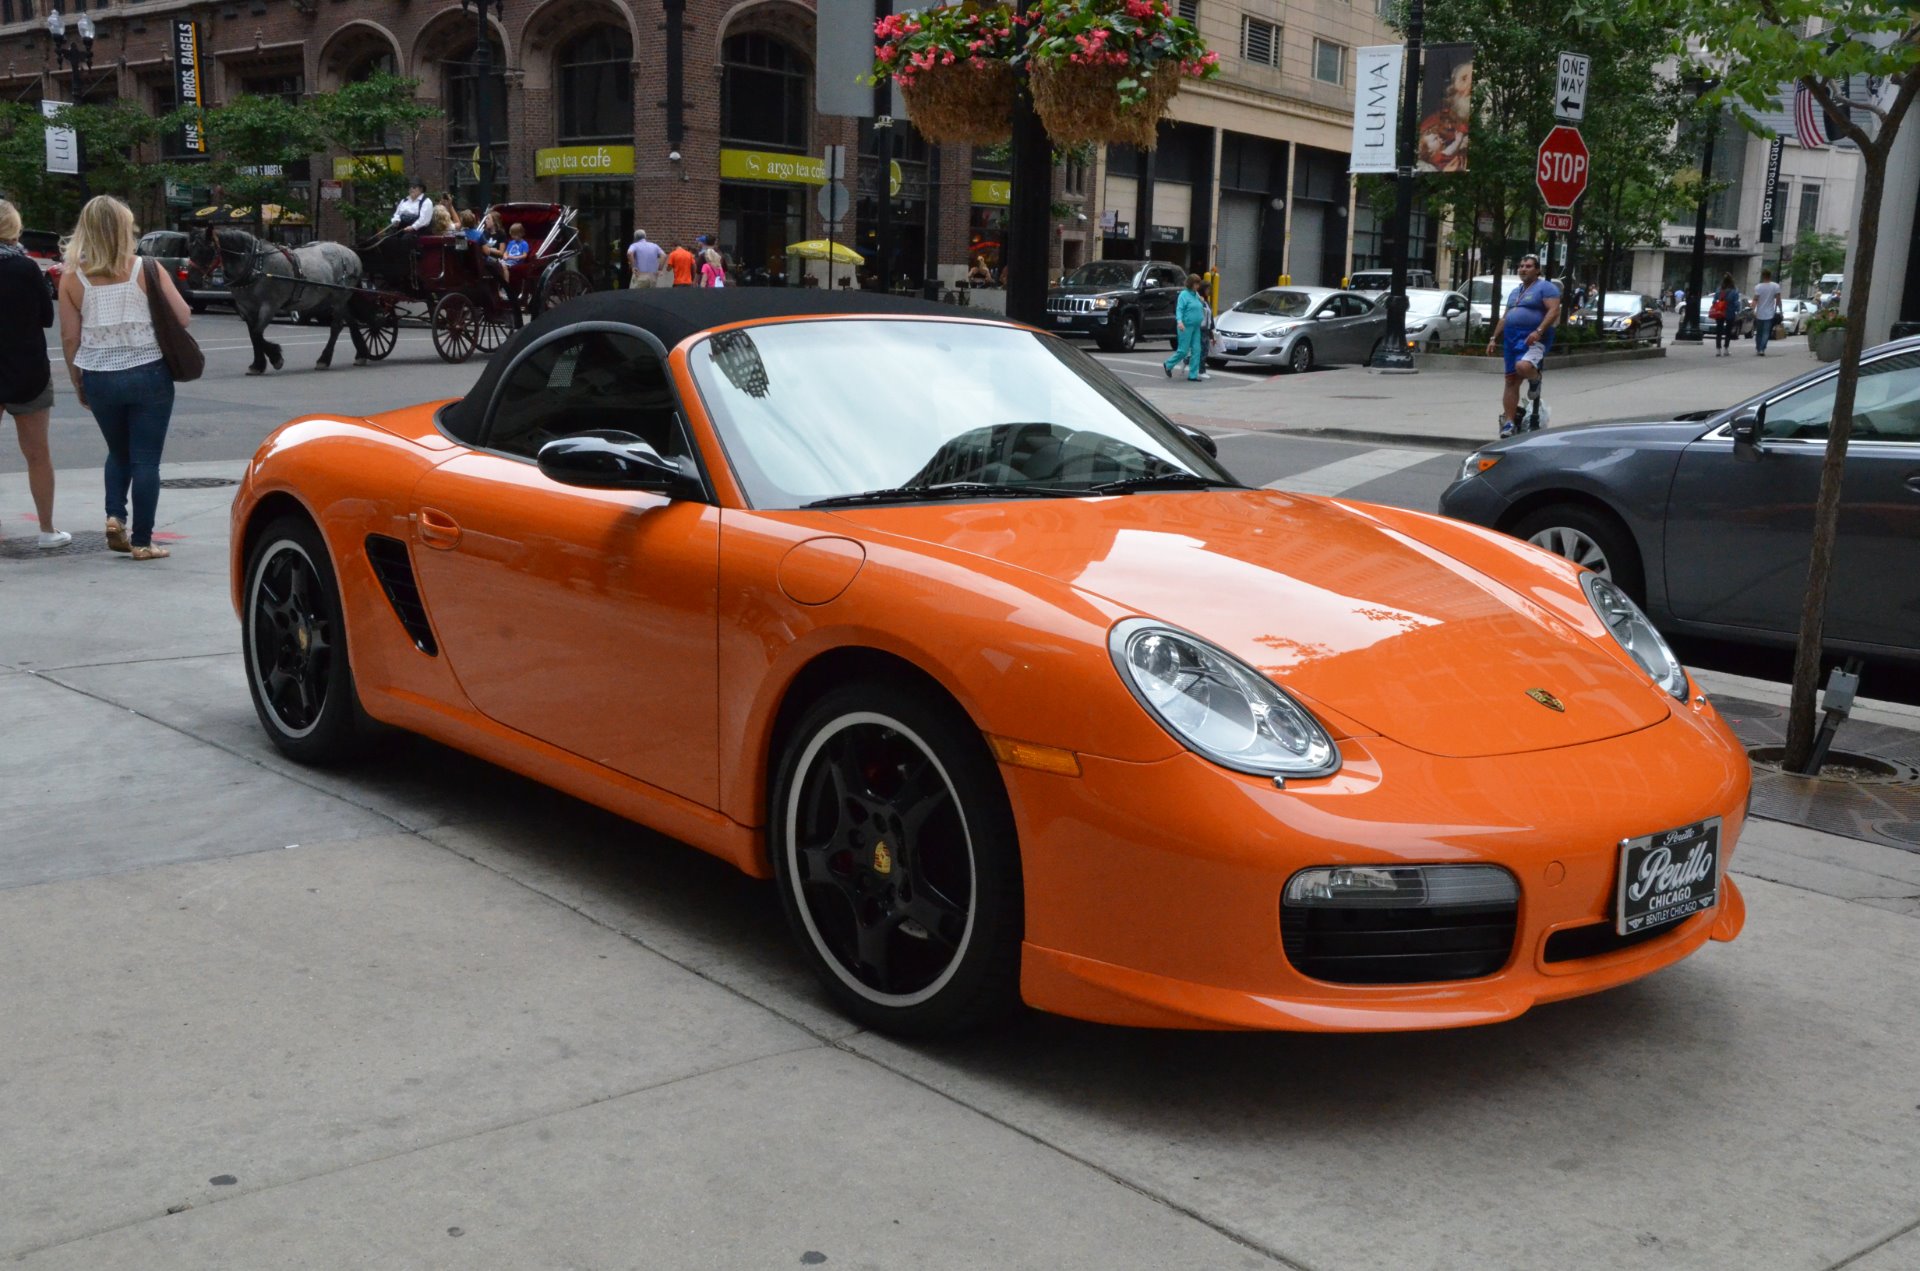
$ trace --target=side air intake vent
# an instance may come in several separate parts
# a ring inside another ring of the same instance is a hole
[[[369,561],[396,615],[418,650],[430,656],[437,656],[437,645],[420,596],[406,543],[394,538],[380,535],[368,535],[365,544]]]

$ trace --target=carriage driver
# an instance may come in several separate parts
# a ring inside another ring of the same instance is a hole
[[[398,202],[389,225],[406,231],[421,232],[430,228],[433,219],[434,205],[423,182],[417,178],[409,182],[409,194]]]

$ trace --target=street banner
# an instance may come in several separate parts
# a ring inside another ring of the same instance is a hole
[[[1468,168],[1475,46],[1470,43],[1443,43],[1426,46],[1423,69],[1416,170],[1424,172],[1466,172]]]
[[[1758,241],[1764,244],[1775,242],[1778,211],[1779,180],[1784,140],[1777,136],[1770,145],[1763,195]]]
[[[1397,136],[1404,50],[1402,45],[1362,46],[1356,50],[1356,93],[1350,171],[1354,174],[1393,174],[1396,170]]]
[[[190,107],[199,108],[203,106],[200,41],[196,22],[187,18],[175,18],[173,22],[175,69],[176,107]],[[200,116],[196,115],[182,125],[181,145],[188,154],[204,155],[207,149]]]
[[[47,173],[77,175],[79,171],[79,146],[76,132],[72,129],[49,124],[45,128],[45,165]],[[43,116],[51,118],[68,104],[60,101],[42,100],[41,105]]]

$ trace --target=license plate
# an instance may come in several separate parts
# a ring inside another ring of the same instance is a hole
[[[1718,900],[1720,819],[1716,817],[1687,826],[1621,841],[1616,898],[1616,927],[1618,934],[1626,935],[1670,925],[1715,906]]]
[[[1239,354],[1248,353],[1251,349],[1250,345],[1227,344],[1223,346],[1224,351],[1228,353]]]
[[[1072,315],[1066,314],[1056,314],[1055,319],[1058,324],[1069,324],[1074,320]]]

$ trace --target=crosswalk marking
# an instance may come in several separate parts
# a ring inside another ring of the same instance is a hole
[[[1375,449],[1266,483],[1268,488],[1308,494],[1337,495],[1369,481],[1384,477],[1449,453],[1441,450],[1387,447]]]

